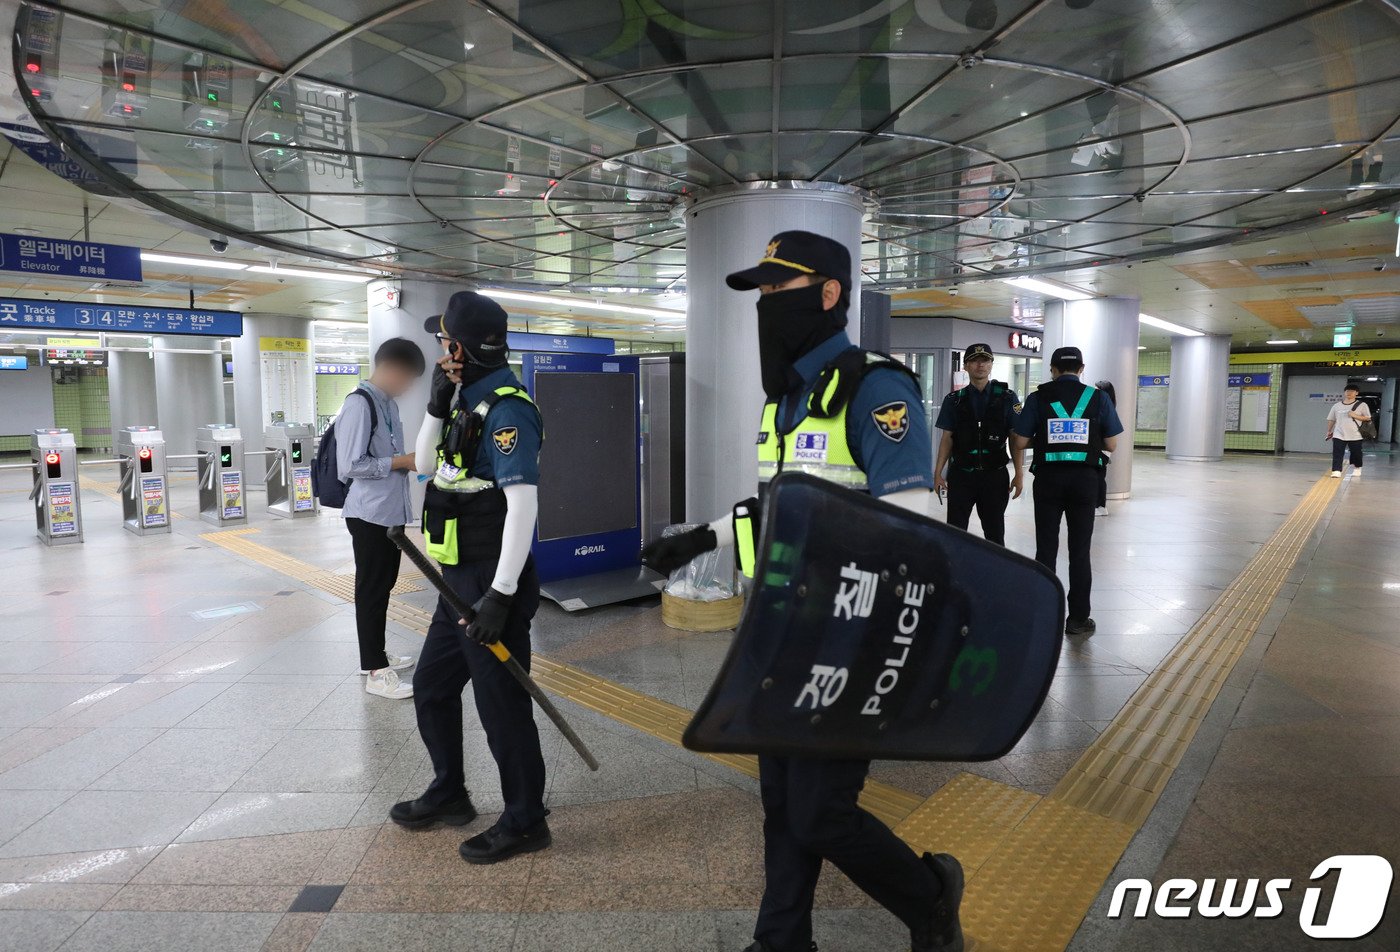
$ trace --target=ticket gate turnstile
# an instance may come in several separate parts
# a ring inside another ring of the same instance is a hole
[[[83,542],[78,474],[77,447],[72,433],[64,428],[46,428],[33,431],[31,442],[31,459],[33,466],[34,486],[29,498],[35,502],[37,534],[49,546]]]
[[[168,495],[169,484],[165,443],[161,430],[151,426],[132,426],[121,429],[117,435],[114,449],[119,460],[120,472],[119,492],[121,499],[124,528],[138,535],[171,533],[171,516]]]
[[[196,429],[196,441],[198,496],[201,519],[221,527],[244,525],[247,521],[247,510],[244,492],[245,450],[242,434],[238,428],[228,424],[211,424]]]
[[[317,515],[318,508],[312,485],[312,469],[315,452],[315,432],[312,425],[280,422],[265,428],[265,444],[272,461],[265,478],[269,513],[277,517],[294,519]]]

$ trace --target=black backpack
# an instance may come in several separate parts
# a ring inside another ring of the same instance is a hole
[[[340,478],[338,468],[335,427],[332,421],[322,436],[312,473],[313,491],[323,507],[339,509],[344,507],[352,480]],[[370,415],[370,442],[378,425],[377,412],[374,400],[368,392],[360,387],[351,393],[361,395],[368,403]],[[366,453],[369,445],[367,441]]]

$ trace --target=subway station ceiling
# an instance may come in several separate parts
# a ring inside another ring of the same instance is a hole
[[[1400,114],[1400,14],[1390,0],[782,0],[407,0],[78,0],[19,5],[13,67],[32,117],[116,190],[201,228],[290,252],[487,283],[598,292],[684,290],[685,203],[708,192],[761,181],[821,181],[859,187],[870,195],[862,262],[870,283],[893,292],[1033,272],[1077,270],[1172,255],[1396,199]]]

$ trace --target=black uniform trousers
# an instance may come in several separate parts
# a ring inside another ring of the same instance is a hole
[[[1067,527],[1069,563],[1068,614],[1073,621],[1090,618],[1092,581],[1091,544],[1101,478],[1096,468],[1078,464],[1044,464],[1036,468],[1033,485],[1036,537],[1036,560],[1052,571],[1056,570],[1061,519]]]
[[[925,931],[931,923],[934,904],[941,892],[941,881],[916,853],[879,820],[858,806],[857,800],[869,770],[869,760],[812,759],[759,756],[761,798],[764,808],[764,859],[766,883],[754,935],[777,952],[808,952],[812,939],[811,917],[816,886],[824,859],[832,863],[865,892],[916,931]]]
[[[378,670],[387,666],[385,649],[387,612],[392,590],[397,581],[401,563],[401,552],[387,534],[387,527],[352,517],[344,520],[351,535],[355,569],[354,601],[361,670]]]
[[[468,639],[454,612],[440,598],[413,678],[414,700],[420,734],[431,758],[436,776],[422,798],[435,806],[462,797],[466,791],[463,745],[462,694],[468,682],[472,681],[476,707],[498,770],[505,807],[501,821],[512,832],[521,833],[544,819],[545,769],[530,696],[488,649]],[[520,577],[502,642],[526,671],[531,666],[530,624],[539,604],[539,581],[532,561],[528,562]],[[468,604],[474,604],[490,587],[497,566],[492,562],[440,567],[446,582]]]
[[[1010,475],[1004,466],[996,469],[963,470],[951,466],[948,473],[947,522],[951,525],[964,531],[968,528],[972,511],[976,509],[984,538],[993,543],[1004,545],[1005,531],[1005,514],[1010,498]]]

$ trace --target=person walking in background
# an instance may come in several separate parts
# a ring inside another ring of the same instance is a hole
[[[402,682],[396,672],[413,665],[412,657],[386,654],[386,620],[391,591],[399,575],[401,553],[387,535],[387,528],[411,522],[410,474],[414,467],[414,453],[405,453],[405,438],[396,399],[407,393],[426,370],[426,360],[419,346],[406,338],[390,338],[376,350],[372,375],[355,391],[348,395],[336,420],[338,468],[344,479],[352,480],[342,513],[351,536],[355,565],[355,608],[361,674],[367,676],[366,693],[393,699],[412,697],[412,686]]]
[[[1011,498],[1020,498],[1024,483],[1024,454],[1009,455],[1007,443],[1021,406],[1015,392],[1005,383],[990,379],[995,356],[987,343],[973,343],[964,352],[963,363],[971,382],[943,401],[936,424],[941,434],[934,471],[937,491],[948,491],[948,524],[966,531],[975,507],[986,540],[1004,546],[1006,508]],[[1013,464],[1014,476],[1008,476],[1007,463]]]
[[[1353,479],[1360,479],[1363,462],[1363,440],[1359,424],[1372,418],[1369,405],[1359,399],[1359,386],[1349,382],[1345,387],[1343,400],[1335,404],[1329,412],[1327,419],[1327,434],[1325,439],[1332,441],[1332,459],[1331,478],[1341,478],[1343,474],[1344,456],[1349,453]]]
[[[1027,447],[1035,449],[1032,464],[1037,561],[1054,572],[1057,562],[1061,521],[1067,528],[1069,563],[1068,616],[1064,632],[1069,635],[1093,635],[1097,626],[1090,614],[1092,580],[1091,545],[1103,467],[1108,463],[1124,428],[1111,401],[1101,391],[1080,381],[1085,359],[1078,347],[1059,347],[1052,353],[1049,364],[1052,379],[1027,396],[1012,436],[1013,453],[1024,453]]]
[[[1107,466],[1110,461],[1110,457],[1105,457],[1105,464],[1100,473],[1100,485],[1096,511],[1097,516],[1108,516],[1107,499],[1107,477],[1108,473]],[[1116,411],[1116,390],[1112,382],[1105,379],[1096,382],[1095,388],[1102,392]]]

